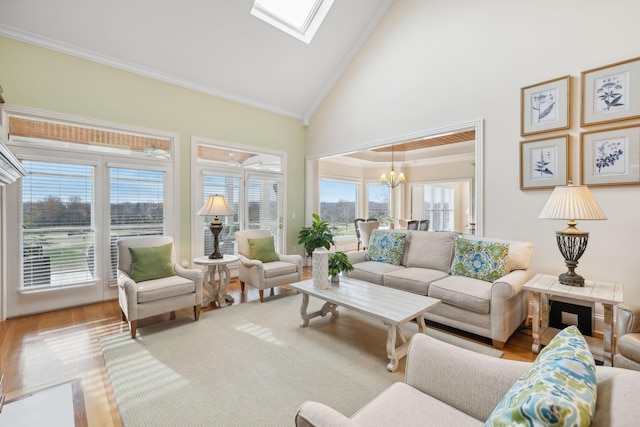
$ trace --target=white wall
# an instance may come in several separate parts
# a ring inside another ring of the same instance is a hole
[[[386,15],[311,119],[307,137],[307,155],[333,154],[369,145],[376,141],[485,118],[484,163],[484,235],[532,241],[535,246],[533,269],[554,275],[566,269],[555,242],[554,230],[565,228],[561,221],[545,221],[536,219],[552,190],[520,191],[519,186],[520,94],[522,87],[571,74],[572,114],[570,134],[573,178],[579,182],[579,132],[601,128],[596,126],[580,129],[580,72],[640,56],[640,24],[640,3],[635,0],[614,0],[607,2],[591,0],[542,0],[535,2],[504,0],[457,0],[395,0]],[[640,221],[635,220],[640,206],[640,186],[592,188],[592,192],[608,217],[607,221],[581,222],[578,227],[591,233],[589,246],[577,270],[588,279],[619,282],[625,284],[625,301],[640,304],[640,271],[636,243],[640,237]],[[561,134],[555,131],[538,137]],[[640,123],[637,119],[623,124]]]

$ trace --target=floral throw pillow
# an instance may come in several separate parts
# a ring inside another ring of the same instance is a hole
[[[405,233],[397,232],[391,232],[379,230],[374,230],[370,239],[368,250],[365,259],[371,261],[375,261],[387,263],[399,266],[404,250],[406,235]]]
[[[509,243],[505,242],[486,241],[478,240],[471,240],[457,234],[454,238],[454,257],[451,272],[452,275],[464,276],[481,280],[492,282],[504,276],[507,272],[507,259],[509,251]]]
[[[583,336],[575,326],[571,326],[558,333],[540,353],[529,371],[516,381],[494,410],[484,426],[589,426],[596,407],[596,376],[594,359]]]

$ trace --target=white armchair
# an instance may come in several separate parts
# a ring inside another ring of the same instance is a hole
[[[193,307],[195,320],[199,319],[202,295],[203,272],[198,269],[185,269],[176,263],[175,250],[172,237],[164,236],[148,236],[119,239],[117,243],[118,263],[117,281],[119,290],[119,300],[123,321],[129,321],[131,336],[135,340],[138,320],[191,306]],[[142,261],[135,265],[129,248],[155,248],[170,244],[170,257],[165,264],[172,275],[146,280],[135,281],[132,277],[143,274],[139,272],[139,267],[145,267]]]
[[[270,289],[273,296],[273,288],[302,280],[302,257],[299,255],[284,255],[276,252],[277,260],[270,262],[263,262],[259,260],[251,258],[251,251],[249,239],[261,239],[273,236],[269,230],[242,230],[235,233],[239,260],[239,278],[241,286],[241,291],[244,292],[244,285],[248,284],[258,289],[260,297],[260,301],[264,302],[264,289]]]

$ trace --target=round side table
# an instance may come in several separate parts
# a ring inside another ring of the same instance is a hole
[[[228,305],[228,302],[233,302],[234,298],[226,293],[226,288],[230,281],[230,274],[229,265],[238,261],[239,257],[236,255],[228,255],[224,254],[223,258],[211,259],[207,256],[198,257],[193,259],[193,263],[197,265],[202,265],[207,267],[204,277],[203,284],[208,292],[207,298],[203,300],[202,307],[206,307],[211,301],[217,301],[221,308]],[[215,275],[216,269],[218,270],[219,286],[216,288]]]

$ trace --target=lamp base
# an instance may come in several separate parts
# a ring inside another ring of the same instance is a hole
[[[588,241],[588,232],[583,232],[576,229],[574,224],[564,230],[556,232],[556,236],[558,247],[560,251],[565,259],[565,264],[569,271],[559,275],[559,282],[564,285],[581,287],[584,286],[584,278],[576,273],[574,269],[578,266],[578,261],[586,249]]]
[[[572,271],[569,271],[559,275],[559,282],[564,285],[582,287],[584,286],[584,278]]]
[[[217,215],[210,224],[210,229],[213,234],[214,238],[214,251],[209,257],[209,259],[220,259],[224,257],[219,251],[219,241],[218,237],[223,228],[223,225],[221,221],[219,221]]]

